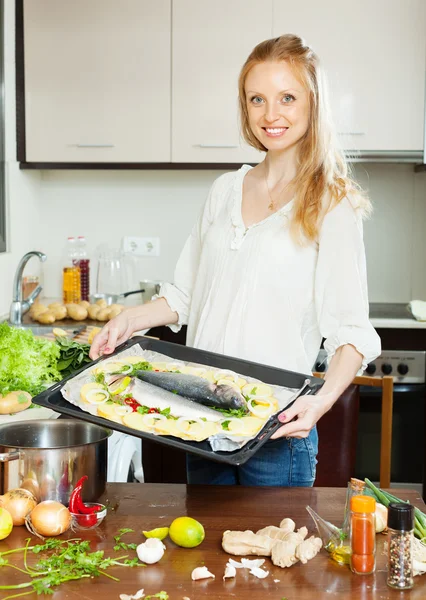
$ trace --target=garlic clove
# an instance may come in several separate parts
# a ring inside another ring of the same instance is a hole
[[[139,560],[144,563],[149,564],[153,564],[157,562],[161,559],[164,554],[166,547],[159,539],[155,538],[149,538],[143,543],[137,546],[136,550]]]
[[[383,505],[379,503],[376,503],[375,520],[376,526],[375,524],[375,529],[376,533],[383,532],[387,527],[387,523],[388,509]]]
[[[145,597],[144,590],[145,589],[139,589],[134,595],[120,594],[120,600],[140,600]]]
[[[265,563],[265,559],[251,559],[241,558],[241,563],[244,568],[252,569],[259,568]]]
[[[242,563],[235,560],[231,558],[232,559],[229,559],[227,564],[236,568],[237,569],[245,568],[244,567],[244,565]]]
[[[228,563],[225,568],[225,572],[223,577],[223,581],[224,580],[228,578],[234,578],[236,575],[236,567]]]
[[[204,567],[198,567],[193,570],[191,575],[191,579],[193,580],[197,580],[211,578],[215,578],[215,575],[208,571],[207,566],[202,566]]]
[[[255,567],[250,570],[250,573],[260,579],[266,578],[268,576],[269,572],[264,570],[259,567]]]

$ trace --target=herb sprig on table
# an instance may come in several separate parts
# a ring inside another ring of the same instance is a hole
[[[30,581],[14,585],[0,585],[0,590],[28,590],[20,593],[10,595],[2,600],[9,600],[32,593],[41,594],[53,594],[57,586],[68,581],[97,577],[101,575],[116,581],[120,580],[105,572],[108,568],[116,566],[127,567],[146,566],[135,558],[129,559],[127,555],[116,557],[106,557],[103,551],[90,552],[90,542],[77,538],[72,540],[60,541],[53,539],[47,539],[44,545],[29,546],[31,540],[29,537],[25,547],[0,553],[0,568],[10,567],[27,575],[32,579]],[[36,554],[52,551],[49,555],[40,559],[38,563],[33,566],[29,567],[27,563],[27,556],[29,551]],[[18,552],[23,552],[23,568],[10,563],[6,556]]]
[[[120,528],[118,535],[114,536],[114,540],[117,544],[113,547],[115,551],[122,549],[123,550],[129,550],[127,549],[135,550],[137,546],[137,544],[133,543],[128,544],[124,542],[121,541],[121,537],[126,534],[129,533],[133,533],[134,531],[133,529],[127,528],[122,528],[121,530]]]

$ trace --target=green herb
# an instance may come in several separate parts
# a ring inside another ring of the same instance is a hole
[[[106,386],[105,373],[103,372],[99,372],[98,374],[97,372],[94,378],[95,382],[100,384],[101,385]]]
[[[131,372],[126,372],[127,375],[131,376],[135,375],[137,371],[151,371],[153,370],[152,366],[149,362],[145,361],[141,361],[141,362],[131,364],[132,368]],[[128,370],[128,365],[123,365],[123,367],[116,372],[118,374]]]
[[[114,536],[114,540],[117,544],[113,547],[115,551],[120,550],[129,550],[127,549],[135,550],[137,546],[137,544],[133,543],[127,544],[121,541],[121,537],[126,534],[129,533],[133,533],[134,531],[133,529],[125,528],[119,530],[118,535]]]
[[[25,391],[34,396],[61,379],[61,374],[58,369],[57,364],[60,352],[55,342],[35,337],[31,330],[11,327],[6,323],[0,323],[0,393],[4,395],[13,391]]]
[[[220,412],[226,416],[232,417],[241,418],[247,415],[247,410],[244,406],[244,408],[234,409],[223,409],[214,407],[210,407]]]
[[[251,395],[254,395],[252,396],[256,395],[257,389],[257,387],[253,387],[251,391]]]
[[[149,407],[145,406],[140,406],[137,408],[137,412],[140,414],[147,414],[149,411]]]
[[[165,415],[163,416],[169,417],[171,411],[170,407],[168,407],[160,411],[160,414]]]
[[[111,567],[118,566],[126,567],[145,566],[136,559],[129,559],[125,556],[114,558],[105,556],[103,551],[90,552],[90,542],[79,539],[60,541],[53,539],[46,540],[45,544],[29,547],[30,538],[28,537],[26,547],[0,553],[0,567],[11,567],[31,577],[30,581],[14,585],[0,585],[0,590],[18,590],[29,588],[28,592],[10,595],[2,600],[6,600],[34,592],[38,594],[53,594],[58,586],[68,581],[97,577],[102,575],[116,581],[120,580],[104,571]],[[11,564],[3,556],[15,552],[24,552],[24,569]],[[36,554],[50,552],[48,556],[43,558],[34,566],[29,568],[26,561],[26,557],[29,550]],[[120,530],[126,532],[133,530]]]
[[[223,421],[222,424],[222,428],[225,430],[229,430],[229,425],[230,421],[229,420],[227,421]]]
[[[169,596],[165,591],[161,591],[158,593],[153,595],[149,595],[144,597],[144,600],[149,600],[154,598],[158,598],[161,600],[169,600]]]
[[[67,337],[56,337],[56,343],[59,347],[60,353],[60,357],[58,363],[58,368],[63,378],[67,377],[85,365],[91,362],[89,355],[90,348],[89,344],[77,342]]]

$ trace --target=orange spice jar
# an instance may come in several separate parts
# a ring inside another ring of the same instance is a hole
[[[373,573],[375,569],[376,541],[375,524],[375,515],[376,503],[374,498],[366,495],[358,495],[352,497],[350,503],[350,535],[351,555],[350,562],[351,570],[355,573],[364,575]]]

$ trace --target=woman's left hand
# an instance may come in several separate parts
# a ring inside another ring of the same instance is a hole
[[[284,425],[274,433],[270,438],[273,439],[284,437],[306,438],[319,419],[326,413],[335,401],[330,394],[319,394],[315,395],[308,395],[299,397],[289,409],[285,410],[279,415],[279,419]],[[296,417],[296,421],[289,422]]]

